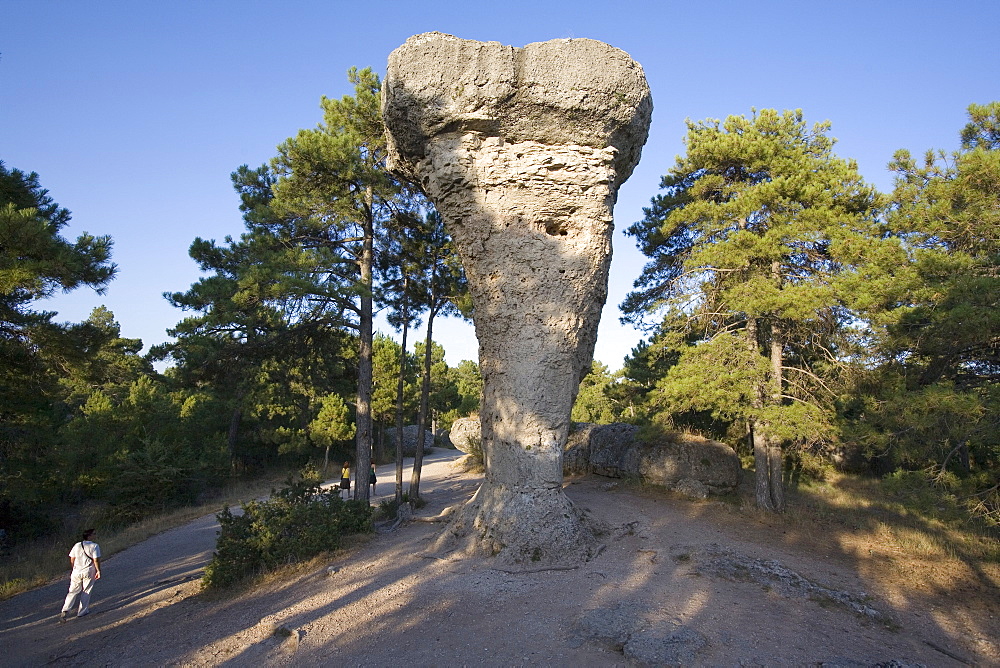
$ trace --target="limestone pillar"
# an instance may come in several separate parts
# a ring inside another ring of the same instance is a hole
[[[463,262],[472,295],[484,391],[480,413],[486,470],[484,486],[449,526],[448,538],[475,552],[499,555],[506,562],[525,565],[576,563],[591,556],[596,541],[562,491],[562,455],[579,380],[590,368],[599,318],[606,298],[613,226],[612,213],[619,185],[631,174],[647,136],[652,104],[642,68],[624,52],[592,39],[563,39],[517,47],[459,39],[439,32],[413,36],[391,54],[383,92],[383,114],[386,124],[391,168],[419,183],[441,213]]]

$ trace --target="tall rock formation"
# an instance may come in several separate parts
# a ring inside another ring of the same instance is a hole
[[[391,54],[382,96],[391,168],[420,184],[443,217],[462,259],[472,295],[484,390],[480,412],[486,473],[482,487],[450,525],[445,539],[474,552],[496,555],[508,564],[575,564],[591,555],[597,543],[562,490],[562,457],[578,382],[590,367],[600,314],[606,298],[613,226],[612,211],[619,185],[631,174],[647,137],[652,105],[643,70],[625,52],[589,39],[563,39],[515,47],[460,39],[440,32],[413,36]]]

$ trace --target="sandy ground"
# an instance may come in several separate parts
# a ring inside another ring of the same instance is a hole
[[[281,579],[274,578],[238,595],[211,597],[200,594],[198,578],[211,555],[217,524],[213,515],[164,533],[107,559],[87,617],[56,623],[67,580],[0,602],[0,664],[7,666],[292,665],[396,666],[529,665],[576,666],[649,665],[743,666],[1000,665],[998,593],[985,584],[962,593],[905,586],[907,573],[884,573],[848,551],[802,544],[765,526],[748,529],[728,520],[716,502],[692,502],[590,476],[567,480],[566,493],[607,529],[603,553],[577,569],[511,573],[494,568],[490,562],[429,554],[427,550],[444,525],[418,521],[367,538],[330,561]],[[437,450],[425,459],[421,488],[429,503],[417,515],[429,518],[472,495],[480,479],[454,468],[455,452]],[[380,497],[393,491],[391,467],[380,467]]]

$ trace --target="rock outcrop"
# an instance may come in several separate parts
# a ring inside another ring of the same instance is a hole
[[[466,417],[457,419],[453,422],[449,434],[449,440],[454,447],[462,452],[468,454],[475,449],[481,449],[481,426],[479,417]]]
[[[415,456],[418,440],[419,427],[416,425],[409,425],[403,427],[402,433],[403,449],[404,456],[409,457]],[[387,453],[391,456],[395,453],[395,428],[387,428],[385,435],[385,448]],[[429,430],[425,430],[424,435],[424,447],[423,452],[427,454],[433,447],[435,442],[433,433]]]
[[[484,389],[480,412],[486,474],[482,488],[450,525],[449,534],[471,551],[500,556],[509,563],[576,563],[592,554],[597,542],[561,490],[563,449],[569,429],[569,415],[581,376],[590,368],[601,310],[606,298],[613,226],[612,210],[620,184],[631,174],[647,136],[652,104],[642,68],[625,53],[604,43],[585,39],[554,40],[518,48],[435,33],[413,36],[391,54],[382,93],[390,167],[420,184],[442,216],[464,266],[472,297]]]
[[[598,425],[592,424],[577,424],[568,441],[564,461],[566,474],[591,473],[614,478],[631,478],[662,486],[694,498],[705,498],[710,494],[720,494],[734,491],[739,483],[741,467],[738,456],[732,448],[722,443],[694,436],[680,434],[663,436],[647,441],[637,439],[638,427],[625,424]]]
[[[631,664],[641,666],[676,666],[695,665],[700,651],[708,644],[707,639],[695,630],[664,618],[662,612],[637,603],[619,603],[606,608],[597,608],[585,611],[578,619],[574,629],[575,635],[571,642],[589,641],[604,646],[609,650],[622,652]]]

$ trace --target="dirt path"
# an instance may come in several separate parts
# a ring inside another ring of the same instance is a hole
[[[1000,612],[994,590],[988,600],[955,600],[949,592],[926,595],[890,587],[848,554],[773,539],[720,520],[717,504],[689,502],[627,488],[602,477],[570,479],[566,492],[602,526],[607,547],[599,557],[577,569],[514,574],[495,570],[488,561],[448,558],[426,552],[443,525],[417,521],[375,536],[323,567],[283,581],[272,581],[238,597],[214,600],[199,595],[198,578],[214,547],[216,525],[213,515],[155,537],[106,560],[106,577],[97,584],[90,617],[59,625],[55,620],[66,585],[64,581],[0,603],[0,662],[7,666],[274,665],[581,665],[827,665],[831,666],[910,665],[944,666],[997,665]],[[437,451],[425,461],[421,486],[429,503],[419,514],[429,518],[472,495],[479,480],[452,467],[453,452]],[[393,491],[392,466],[379,468],[379,492]]]

